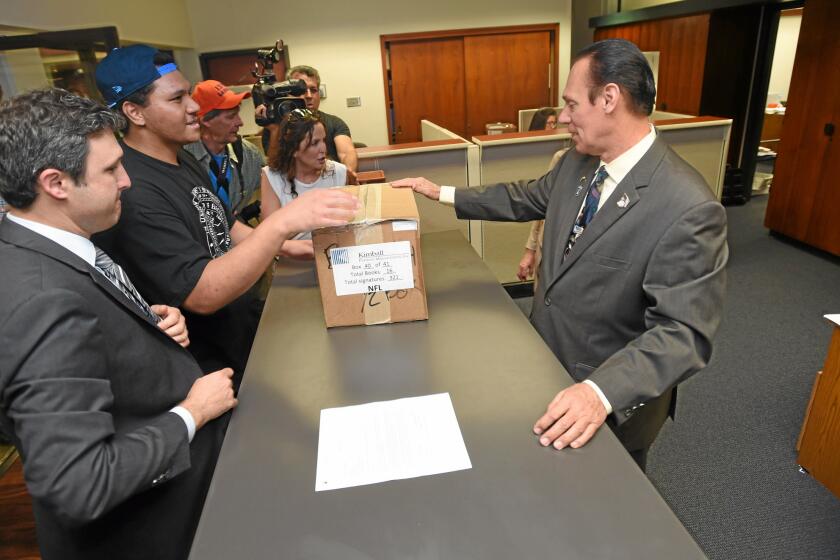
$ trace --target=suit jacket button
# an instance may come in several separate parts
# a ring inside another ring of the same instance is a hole
[[[549,297],[547,297],[544,299],[544,303],[547,307],[551,305],[551,298]]]

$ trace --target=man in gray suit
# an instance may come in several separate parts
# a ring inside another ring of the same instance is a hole
[[[543,446],[581,448],[606,421],[643,470],[647,452],[672,407],[673,387],[709,363],[713,336],[719,324],[725,288],[725,266],[728,256],[725,213],[700,175],[658,138],[648,120],[653,108],[655,89],[652,73],[643,55],[631,42],[607,39],[587,47],[576,56],[563,94],[565,105],[559,120],[568,127],[575,145],[551,172],[536,181],[489,185],[476,189],[443,188],[419,177],[394,182],[434,199],[453,203],[459,218],[510,221],[545,220],[544,253],[531,321],[577,383],[557,393],[533,428]]]
[[[185,347],[186,338],[164,331],[157,311],[172,309],[148,305],[124,273],[89,238],[94,233],[113,226],[120,216],[120,195],[131,184],[121,162],[123,152],[113,134],[123,119],[104,107],[63,90],[55,89],[25,93],[0,106],[0,192],[11,208],[0,226],[0,433],[10,436],[22,457],[27,487],[32,497],[41,554],[44,559],[185,559],[220,447],[228,411],[235,405],[230,368],[204,375]]]

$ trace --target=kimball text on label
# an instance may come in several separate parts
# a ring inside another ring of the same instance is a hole
[[[360,259],[361,258],[380,256],[384,256],[384,250],[380,250],[378,251],[360,252],[359,255]]]

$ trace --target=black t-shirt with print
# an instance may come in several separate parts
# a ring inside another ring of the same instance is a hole
[[[213,314],[200,315],[184,310],[182,304],[197,284],[207,264],[213,259],[224,255],[231,247],[230,227],[235,223],[233,217],[208,186],[208,178],[192,155],[183,150],[178,153],[179,165],[172,165],[146,155],[123,144],[124,155],[123,162],[133,185],[121,194],[122,212],[119,222],[114,228],[94,236],[92,240],[123,267],[138,290],[150,304],[163,304],[180,307],[186,318],[191,343],[188,347],[205,373],[228,367],[235,369],[237,380],[241,378],[258,323],[262,305],[255,288]]]

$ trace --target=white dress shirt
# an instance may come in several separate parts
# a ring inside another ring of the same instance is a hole
[[[8,213],[5,218],[52,241],[68,250],[95,268],[96,249],[94,245],[89,239],[71,232],[19,217],[12,213]],[[194,419],[189,411],[183,407],[177,406],[169,410],[182,418],[188,431],[188,438],[191,443],[196,431],[196,425]]]
[[[599,160],[599,167],[604,165],[609,176],[605,178],[597,209],[600,210],[613,193],[618,185],[647,152],[655,141],[656,135],[655,128],[651,124],[649,133],[633,146],[614,159],[609,164]],[[455,186],[441,186],[439,201],[444,204],[454,206],[455,200]],[[582,382],[593,388],[606,409],[608,415],[612,413],[612,406],[602,391],[595,382],[587,379]],[[583,211],[585,196],[578,213]]]

